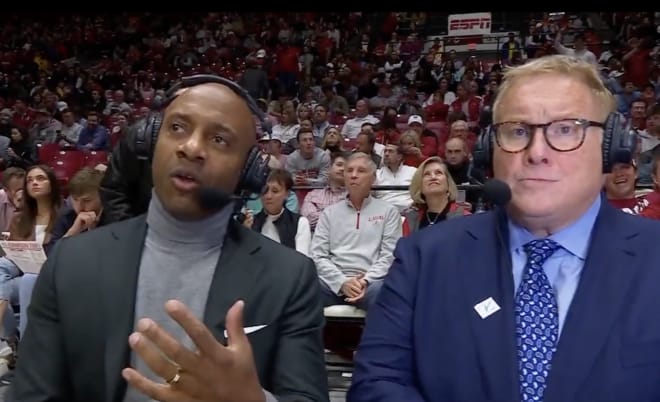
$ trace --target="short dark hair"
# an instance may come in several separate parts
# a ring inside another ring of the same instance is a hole
[[[390,146],[395,148],[398,154],[403,155],[404,155],[403,148],[401,144],[395,143],[390,143],[385,145],[385,147],[386,147]]]
[[[347,152],[339,151],[334,152],[330,153],[331,165],[334,164],[335,160],[339,158],[344,158],[342,159],[347,160],[349,155]]]
[[[450,127],[452,123],[456,121],[461,120],[467,121],[468,119],[466,114],[462,111],[453,111],[448,114],[447,121],[447,123]]]
[[[652,106],[648,115],[651,116],[656,115],[660,115],[660,104],[655,104],[657,105]]]
[[[367,136],[368,142],[371,146],[374,146],[376,142],[376,137],[374,133],[372,132],[365,132],[363,131],[359,133],[358,136],[362,135]]]
[[[371,126],[373,130],[374,126],[374,124],[370,122],[366,122],[361,125],[361,129],[362,129],[366,126]]]
[[[8,185],[11,179],[15,178],[24,179],[26,175],[26,171],[24,169],[16,167],[8,167],[3,173],[2,180],[2,184],[5,189]]]
[[[286,170],[282,169],[272,169],[269,174],[267,178],[267,183],[274,182],[284,186],[287,191],[291,190],[293,186],[293,179],[291,173]]]
[[[307,133],[311,133],[313,137],[313,131],[308,129],[299,129],[298,133],[296,135],[296,139],[300,144],[300,139],[302,135],[303,134]]]

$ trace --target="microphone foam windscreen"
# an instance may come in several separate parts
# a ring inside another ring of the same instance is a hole
[[[499,206],[503,206],[507,204],[511,199],[512,195],[510,187],[504,182],[500,180],[496,179],[489,179],[484,185],[484,198],[488,201],[494,204]]]
[[[232,195],[222,190],[216,188],[210,187],[202,187],[198,193],[198,197],[199,203],[201,208],[208,211],[216,211],[221,209],[230,203],[233,199]]]

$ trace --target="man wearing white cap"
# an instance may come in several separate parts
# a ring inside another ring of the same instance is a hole
[[[271,159],[276,159],[280,162],[281,166],[285,166],[286,164],[287,155],[281,154],[282,146],[282,141],[278,135],[274,135],[270,136],[266,134],[259,139],[259,144],[263,152],[271,155]]]

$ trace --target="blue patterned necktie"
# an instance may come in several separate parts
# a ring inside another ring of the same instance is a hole
[[[558,338],[558,307],[552,287],[543,269],[543,264],[560,246],[552,240],[548,239],[533,240],[523,246],[527,256],[527,262],[515,300],[515,313],[519,375],[521,402],[532,401],[539,402],[543,401],[547,378],[551,368],[552,357],[555,351]]]

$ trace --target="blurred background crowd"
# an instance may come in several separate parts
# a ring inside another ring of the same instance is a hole
[[[270,152],[286,175],[277,179],[290,196],[277,202],[309,219],[310,240],[322,210],[345,194],[333,191],[343,186],[343,152],[360,151],[370,155],[378,169],[375,185],[416,186],[426,191],[421,177],[439,164],[449,179],[445,186],[482,183],[484,177],[473,169],[471,153],[479,132],[490,124],[488,111],[496,97],[504,68],[552,53],[570,54],[593,64],[617,100],[617,107],[637,133],[638,153],[630,165],[618,164],[607,178],[604,190],[611,202],[630,213],[640,213],[660,200],[658,190],[652,199],[640,194],[639,187],[658,184],[660,153],[660,12],[569,13],[565,12],[452,14],[424,12],[262,13],[72,13],[20,14],[5,12],[0,15],[0,170],[15,168],[5,180],[0,204],[13,206],[4,214],[3,231],[11,231],[11,211],[21,208],[16,193],[25,188],[23,197],[60,199],[98,189],[101,180],[88,171],[81,177],[75,177],[86,166],[102,171],[114,146],[126,136],[130,127],[162,101],[169,86],[181,77],[197,73],[216,74],[236,81],[254,97],[273,124],[272,136],[258,138],[264,150]],[[39,163],[42,176],[52,182],[46,195],[31,194],[18,170],[29,172]],[[408,190],[375,193],[395,206],[404,217],[417,200]],[[450,195],[469,213],[479,212],[479,195],[463,191]],[[269,200],[248,207],[256,214]],[[660,206],[653,212],[660,218]]]

